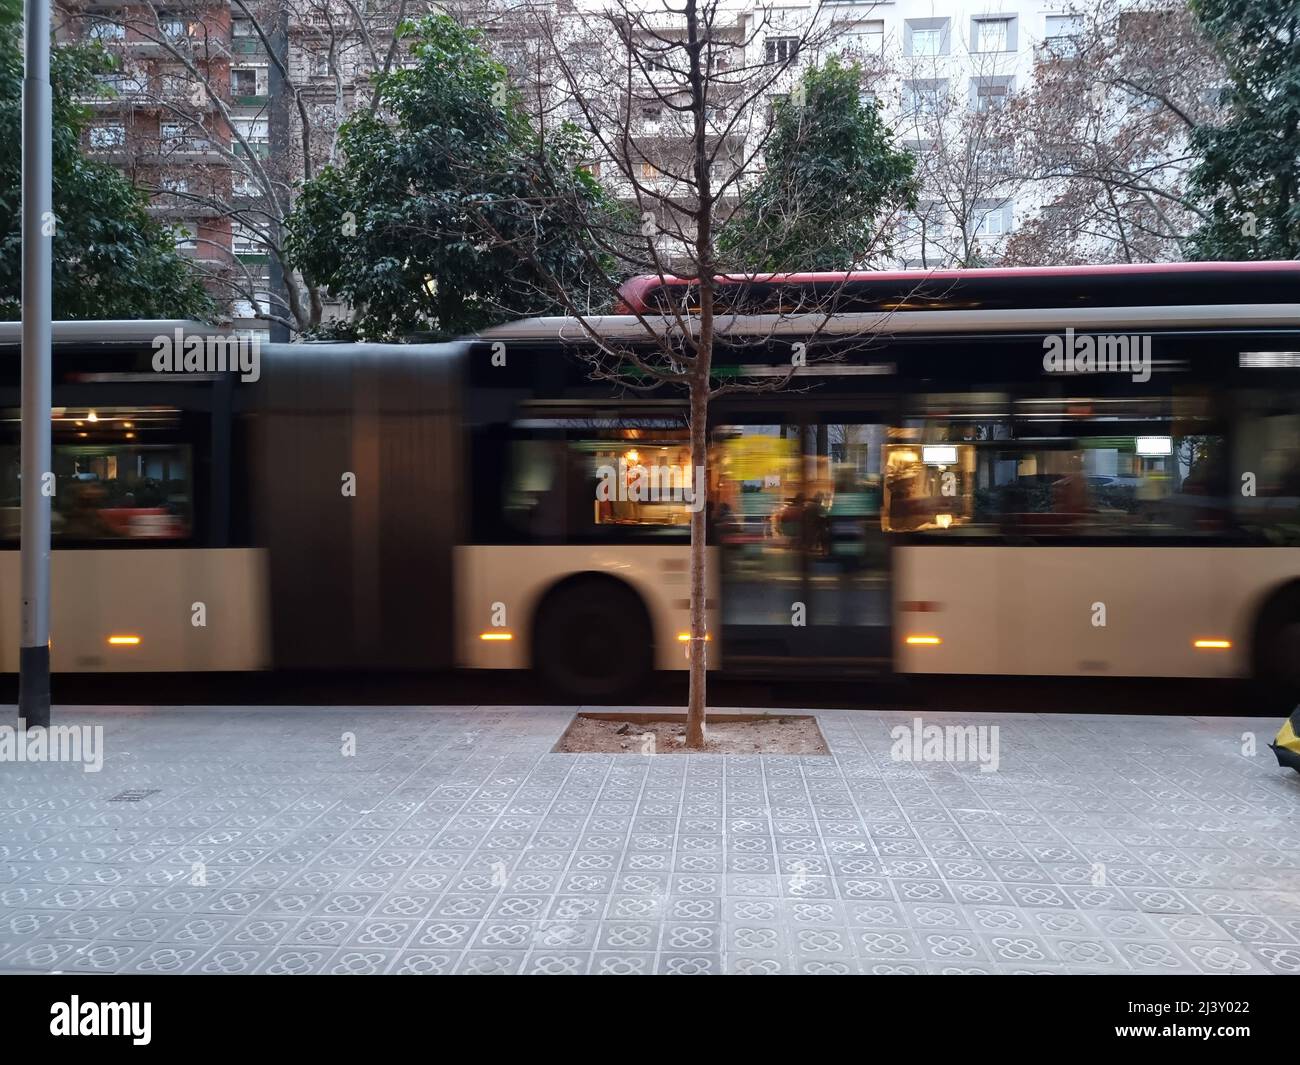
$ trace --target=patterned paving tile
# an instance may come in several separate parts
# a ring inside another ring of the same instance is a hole
[[[710,975],[1138,972],[1300,974],[1300,777],[1242,753],[1242,732],[1255,732],[1261,750],[1275,721],[930,713],[926,724],[998,727],[1001,765],[991,774],[970,763],[893,761],[893,728],[913,726],[914,713],[817,711],[831,756],[630,756],[550,754],[575,708],[458,707],[58,710],[60,720],[105,726],[105,768],[91,776],[64,765],[8,764],[0,776],[0,972]],[[135,803],[107,802],[122,791],[151,792]],[[342,734],[356,736],[355,754],[343,755]]]

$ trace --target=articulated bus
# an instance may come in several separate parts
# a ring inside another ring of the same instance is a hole
[[[809,275],[725,281],[727,314],[713,360],[718,379],[754,380],[785,372],[795,344],[807,347],[807,363],[782,391],[723,394],[711,406],[707,484],[693,484],[684,395],[622,391],[590,378],[581,323],[560,317],[513,322],[456,344],[265,344],[249,381],[205,362],[178,374],[154,370],[158,339],[180,328],[218,349],[225,339],[178,323],[72,323],[55,327],[53,666],[55,672],[294,669],[533,669],[556,690],[590,702],[629,692],[653,669],[685,669],[690,509],[704,505],[708,517],[710,669],[753,672],[1258,677],[1289,691],[1300,685],[1300,263],[1246,263]],[[0,396],[0,554],[0,669],[18,668],[18,356],[16,327],[5,326]],[[625,346],[644,342],[646,321],[691,310],[690,283],[639,278],[597,331]],[[837,310],[815,332],[790,308],[833,286]],[[647,468],[689,491],[648,499],[623,483]]]

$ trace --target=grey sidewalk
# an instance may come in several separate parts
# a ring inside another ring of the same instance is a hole
[[[0,763],[0,971],[525,973],[1178,972],[1300,973],[1300,775],[1278,768],[1266,745],[1278,720],[924,714],[925,724],[999,725],[1000,767],[892,760],[890,729],[911,725],[915,714],[817,710],[832,756],[550,755],[574,708],[442,707],[436,708],[57,708],[56,723],[104,725],[106,761],[99,774],[68,764]],[[1252,732],[1258,753],[1243,755],[1243,733]]]

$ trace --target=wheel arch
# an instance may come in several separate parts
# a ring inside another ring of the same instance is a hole
[[[1287,618],[1300,619],[1300,577],[1286,580],[1269,588],[1261,595],[1254,608],[1249,630],[1250,636],[1249,661],[1252,677],[1257,680],[1265,680],[1265,664],[1262,659],[1265,648],[1265,639],[1271,628]]]
[[[529,616],[527,659],[531,668],[538,669],[538,622],[547,606],[563,593],[583,584],[602,584],[630,596],[637,605],[640,615],[650,636],[650,647],[651,661],[656,663],[658,650],[655,620],[649,608],[646,597],[634,582],[601,570],[585,569],[566,574],[554,580],[541,589],[535,597]]]

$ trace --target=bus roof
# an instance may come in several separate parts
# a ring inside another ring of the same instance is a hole
[[[79,321],[56,321],[52,323],[52,343],[113,343],[132,344],[149,343],[159,336],[173,336],[178,328],[186,335],[221,335],[230,332],[204,323],[185,320],[83,320]],[[0,322],[0,345],[20,345],[22,338],[22,323],[18,321]]]
[[[1069,327],[1084,332],[1300,328],[1300,303],[1251,303],[1104,307],[987,308],[923,309],[901,313],[899,309],[846,313],[720,314],[714,324],[718,337],[725,339],[816,336],[839,337],[940,334],[1056,334]],[[590,340],[590,331],[605,340],[629,344],[650,341],[653,336],[680,333],[683,321],[669,314],[591,316],[585,320],[561,316],[526,319],[492,327],[479,334],[480,340],[536,340],[580,345]],[[699,320],[689,316],[684,322],[689,331],[695,328]]]
[[[759,311],[784,295],[834,296],[836,310],[927,310],[950,306],[970,309],[1091,305],[1096,306],[1168,305],[1240,302],[1292,302],[1300,290],[1300,261],[1260,261],[1256,262],[1194,262],[1031,267],[724,275],[718,280],[737,294],[726,301]],[[643,313],[666,309],[695,286],[695,279],[652,275],[631,278],[620,287],[616,314]],[[669,300],[655,298],[667,292],[674,294]]]

